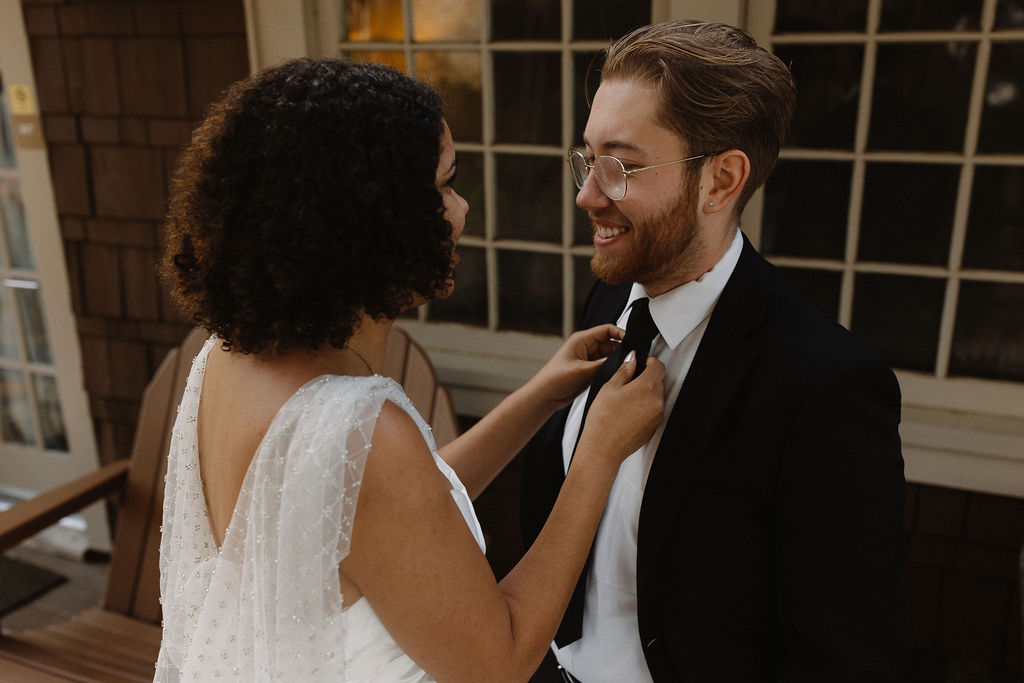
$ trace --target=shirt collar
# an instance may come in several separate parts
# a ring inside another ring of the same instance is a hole
[[[732,243],[720,260],[708,271],[695,280],[686,283],[650,300],[649,310],[661,336],[672,350],[705,319],[711,314],[737,263],[742,250],[743,241],[740,230],[736,229]],[[626,309],[637,299],[649,296],[641,284],[633,283]]]

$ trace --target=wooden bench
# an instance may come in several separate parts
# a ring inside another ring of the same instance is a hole
[[[10,633],[0,631],[0,681],[151,681],[160,641],[159,568],[160,525],[162,520],[163,486],[170,435],[192,361],[208,336],[204,331],[196,330],[167,355],[144,391],[130,460],[116,462],[0,513],[0,553],[89,504],[120,490],[123,495],[105,592],[100,606],[86,610],[68,621],[38,630]],[[458,430],[448,390],[438,384],[431,364],[424,351],[401,330],[395,327],[389,339],[383,373],[399,381],[418,410],[430,424],[439,448],[453,439]]]

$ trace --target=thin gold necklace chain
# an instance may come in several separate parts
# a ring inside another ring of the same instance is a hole
[[[350,344],[347,344],[346,347],[354,353],[362,362],[371,375],[377,374],[374,370],[371,365],[366,358],[360,351]]]

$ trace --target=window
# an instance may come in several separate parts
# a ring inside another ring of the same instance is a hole
[[[456,290],[450,298],[424,307],[418,313],[420,321],[464,323],[492,331],[508,330],[561,336],[573,331],[581,303],[593,281],[589,268],[590,232],[584,216],[574,205],[575,190],[564,164],[565,149],[580,142],[587,112],[583,83],[594,56],[613,38],[651,21],[650,5],[604,0],[571,1],[551,0],[359,0],[340,3],[338,52],[353,59],[383,61],[434,83],[447,97],[446,113],[459,155],[459,190],[472,205],[461,244]]]
[[[883,354],[897,370],[904,396],[903,439],[909,480],[1015,495],[1024,494],[1019,484],[1024,465],[1024,147],[1018,124],[1024,114],[1024,4],[1018,0],[843,0],[831,3],[779,0],[774,4],[747,2],[748,29],[791,66],[800,94],[792,131],[754,217],[761,250],[826,311]]]
[[[774,52],[790,65],[801,92],[793,127],[777,168],[765,189],[760,239],[761,249],[831,315],[882,353],[899,372],[908,403],[1024,417],[1024,179],[1024,140],[1018,128],[1024,109],[1024,5],[1013,0],[939,2],[846,0],[826,5],[802,0],[779,0],[773,17],[758,17],[752,2],[752,21],[769,30]]]

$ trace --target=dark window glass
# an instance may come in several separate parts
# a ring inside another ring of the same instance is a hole
[[[550,334],[562,334],[562,256],[557,254],[542,254],[520,251],[498,250],[499,305],[499,328]]]
[[[560,0],[491,0],[491,39],[497,41],[510,40],[559,40],[561,36]]]
[[[500,143],[525,143],[561,145],[561,75],[559,54],[554,52],[544,53],[496,52],[493,56],[495,84],[495,140]]]
[[[949,370],[950,374],[1024,382],[1024,295],[1024,284],[978,282],[961,282]]]
[[[798,291],[811,301],[825,314],[830,318],[837,319],[839,307],[842,278],[842,273],[837,271],[828,271],[806,268],[798,268],[782,267],[782,271],[786,280]]]
[[[458,51],[448,52],[423,51],[416,53],[417,73],[444,94],[445,102],[445,116],[455,141],[482,142],[481,69],[479,52]]]
[[[861,273],[856,275],[851,326],[853,332],[877,351],[894,367],[931,373],[935,370],[938,334],[942,311],[946,280],[895,275]]]
[[[863,208],[861,218],[858,260],[892,262],[931,265],[947,265],[949,256],[950,242],[960,170],[960,165],[936,165],[893,163],[869,163],[866,168]]]
[[[488,321],[487,306],[487,285],[485,249],[459,245],[457,249],[460,261],[455,270],[455,287],[449,298],[436,300],[430,303],[428,316],[430,320],[454,322],[486,326]]]
[[[862,32],[866,30],[867,0],[830,0],[826,3],[819,0],[777,0],[776,7],[774,33],[809,31],[851,31]]]
[[[412,0],[413,34],[414,40],[418,42],[457,41],[479,41],[480,34],[481,3],[477,0]]]
[[[879,45],[870,123],[869,148],[876,150],[962,151],[966,120],[977,44],[964,42],[945,42],[941,43]]]
[[[590,257],[577,256],[573,257],[574,274],[574,301],[573,322],[574,328],[579,328],[585,304],[590,291],[597,279],[592,272],[590,265]]]
[[[635,28],[651,23],[650,2],[624,2],[620,0],[578,0],[574,3],[573,20],[573,37],[578,40],[611,40],[619,38]]]
[[[1024,119],[1024,42],[1010,43],[992,43],[988,78],[979,132],[978,151],[984,153],[1024,153],[1024,135],[1021,131],[1021,123]]]
[[[988,269],[1024,271],[1024,166],[979,166],[975,169],[971,203],[962,262],[963,267]]]
[[[34,423],[27,385],[24,374],[19,371],[4,368],[0,368],[0,433],[4,442],[21,444],[27,446],[35,446]]]
[[[573,223],[574,233],[574,243],[577,245],[588,245],[592,244],[593,234],[592,224],[587,212],[577,208],[574,214],[574,219]],[[575,193],[573,196],[575,202]],[[573,187],[575,191],[575,185]]]
[[[343,4],[345,8],[342,31],[344,38],[349,41],[401,41],[404,36],[402,10],[402,3],[391,0],[350,0]]]
[[[468,235],[481,236],[485,235],[485,219],[483,155],[475,152],[457,151],[458,168],[457,172],[456,191],[469,203],[469,210],[466,216],[464,234]]]
[[[51,376],[32,375],[36,396],[36,408],[43,439],[43,446],[47,449],[67,452],[69,448],[55,378]]]
[[[497,238],[530,240],[561,243],[561,212],[563,161],[561,157],[547,157],[528,155],[498,154],[496,158],[497,179],[496,234]]]
[[[798,87],[798,101],[786,146],[844,149],[853,149],[858,106],[864,47],[860,45],[814,46],[783,45],[776,50],[777,56],[790,67]]]
[[[600,69],[603,59],[603,54],[599,52],[582,52],[573,54],[574,76],[572,87],[574,107],[573,117],[574,125],[573,145],[583,146],[583,136],[590,111],[590,105],[600,83]]]
[[[852,167],[849,162],[781,160],[766,184],[762,231],[762,251],[774,255],[842,259],[845,253],[846,229]]]
[[[999,0],[997,7],[994,25],[995,29],[1007,29],[1024,27],[1024,0]]]
[[[980,27],[981,0],[883,0],[879,30],[883,32],[929,30],[976,30]]]

